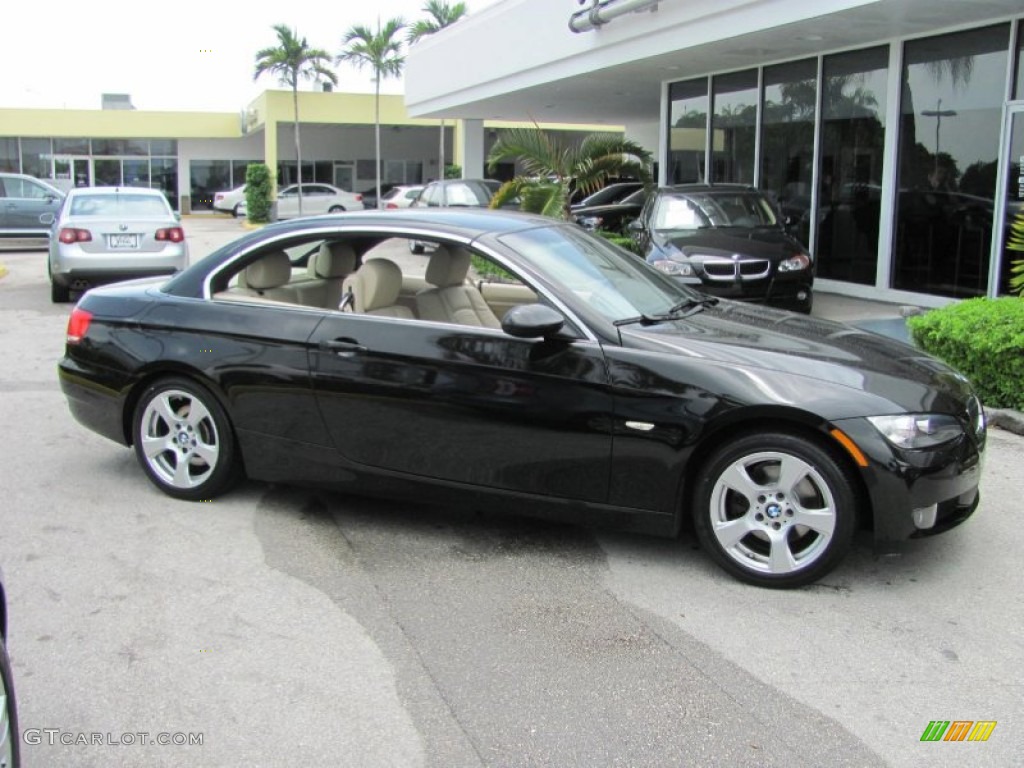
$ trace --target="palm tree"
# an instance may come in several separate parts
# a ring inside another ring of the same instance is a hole
[[[407,37],[407,42],[410,46],[422,38],[433,34],[453,24],[468,14],[465,2],[457,2],[451,5],[443,0],[428,0],[421,10],[430,17],[416,21],[408,28]],[[445,122],[442,118],[440,128],[439,155],[439,178],[446,178],[445,169]]]
[[[402,54],[402,42],[395,37],[405,26],[402,18],[392,18],[381,27],[379,19],[376,33],[362,25],[352,26],[343,38],[343,49],[336,59],[336,63],[349,62],[359,70],[368,67],[374,72],[375,94],[375,139],[376,161],[376,200],[379,208],[381,197],[381,159],[380,136],[380,84],[383,77],[400,77],[405,60]]]
[[[493,171],[498,162],[517,160],[525,173],[502,186],[490,204],[495,208],[517,196],[521,197],[523,209],[568,220],[571,195],[576,190],[589,194],[604,186],[611,178],[624,175],[634,176],[646,184],[651,184],[651,154],[636,143],[615,133],[597,133],[586,136],[578,146],[566,146],[540,129],[517,128],[503,131],[488,157],[489,169]]]
[[[254,81],[267,71],[276,75],[280,83],[290,87],[293,93],[294,119],[294,132],[298,172],[298,201],[299,215],[302,216],[302,167],[298,95],[298,84],[300,79],[324,78],[337,86],[337,76],[324,65],[330,61],[330,55],[324,50],[310,47],[305,37],[299,39],[296,32],[282,23],[272,26],[278,36],[278,46],[265,48],[256,53],[256,62],[254,74]]]

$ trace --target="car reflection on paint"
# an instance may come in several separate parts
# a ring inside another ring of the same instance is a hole
[[[736,578],[766,587],[792,587],[816,581],[842,561],[859,526],[870,526],[879,547],[946,531],[967,519],[977,507],[986,427],[980,404],[965,378],[912,347],[852,327],[697,293],[664,271],[569,223],[508,211],[407,209],[311,218],[273,224],[227,245],[170,280],[145,281],[89,291],[71,314],[59,379],[73,415],[85,427],[133,449],[141,467],[156,487],[176,499],[199,501],[224,493],[240,478],[331,487],[351,493],[454,504],[484,504],[495,510],[673,536],[691,521],[707,554]],[[430,246],[425,275],[407,275],[389,255],[403,254],[413,240]]]

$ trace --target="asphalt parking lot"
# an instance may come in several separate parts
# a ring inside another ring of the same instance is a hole
[[[50,304],[44,251],[0,251],[9,274],[0,280],[0,420],[7,438],[0,442],[0,553],[9,599],[11,654],[20,709],[25,766],[506,766],[1015,766],[1024,740],[1023,540],[1010,535],[1023,485],[1024,437],[991,430],[979,511],[971,521],[944,536],[909,543],[900,555],[876,559],[866,535],[839,569],[813,587],[782,593],[747,587],[728,578],[699,551],[691,535],[672,542],[503,517],[480,511],[393,504],[250,481],[214,503],[176,502],[148,483],[130,451],[90,433],[71,419],[55,378],[70,306]],[[234,219],[193,217],[185,221],[193,260],[243,231]],[[932,720],[997,721],[988,742],[920,742]],[[856,313],[866,308],[827,299],[816,310]]]

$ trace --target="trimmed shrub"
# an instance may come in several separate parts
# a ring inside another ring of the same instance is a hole
[[[974,384],[985,406],[1024,410],[1024,300],[1012,297],[1002,297],[997,299],[980,298],[967,300],[908,319],[907,324],[915,343],[927,352],[938,357],[967,376]]]
[[[457,164],[447,164],[444,169],[444,179],[462,179],[462,166]]]
[[[615,244],[636,255],[640,255],[636,245],[633,239],[627,235],[612,231],[599,229],[594,231],[595,234]]]
[[[264,223],[270,220],[271,203],[270,199],[273,180],[269,167],[262,163],[254,163],[247,166],[246,177],[246,191],[245,191],[248,220],[254,223]]]

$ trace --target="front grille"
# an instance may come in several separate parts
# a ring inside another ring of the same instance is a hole
[[[710,280],[749,280],[760,279],[768,276],[770,269],[770,261],[763,259],[740,259],[736,260],[707,260],[703,262],[704,273]]]

